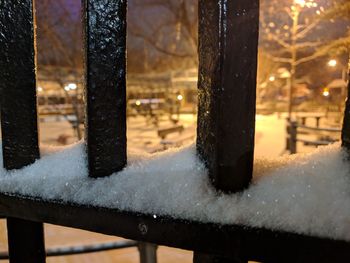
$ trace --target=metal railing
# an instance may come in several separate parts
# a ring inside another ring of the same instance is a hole
[[[0,213],[7,217],[10,262],[40,263],[45,261],[45,248],[43,236],[43,222],[78,228],[140,241],[186,249],[194,251],[194,262],[199,263],[263,261],[270,262],[329,262],[350,261],[350,243],[262,228],[248,227],[244,225],[222,225],[162,216],[155,218],[149,214],[130,212],[52,200],[0,193]],[[208,168],[210,180],[218,192],[230,193],[239,192],[248,187],[252,179],[254,148],[256,75],[259,19],[259,0],[212,1],[208,0],[199,0],[199,100],[197,142],[197,153]],[[127,163],[126,118],[126,20],[127,0],[83,0],[86,107],[86,140],[89,176],[93,178],[108,176],[123,169]],[[33,4],[31,0],[0,0],[0,70],[2,139],[4,166],[7,170],[18,169],[31,164],[39,157],[37,119]],[[154,259],[155,249],[147,249],[144,255],[145,260]],[[349,142],[347,134],[343,132],[343,143]]]
[[[313,146],[318,146],[327,145],[335,142],[338,140],[326,138],[328,139],[327,140],[323,139],[317,139],[312,140],[312,139],[301,138],[297,135],[304,134],[310,132],[314,132],[320,133],[318,132],[337,133],[341,134],[341,129],[336,128],[322,127],[316,126],[316,127],[304,125],[299,123],[296,121],[288,121],[287,124],[287,133],[286,146],[286,150],[290,152],[290,154],[294,154],[297,153],[297,143],[301,141],[304,145]]]

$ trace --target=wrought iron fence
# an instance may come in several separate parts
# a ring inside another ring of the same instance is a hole
[[[194,262],[246,262],[250,260],[265,262],[345,262],[350,259],[350,244],[346,242],[274,230],[236,225],[223,225],[159,216],[155,219],[152,215],[63,202],[59,200],[51,201],[19,195],[0,193],[0,213],[7,218],[10,262],[45,262],[45,253],[42,222],[83,229],[127,238],[140,241],[186,249],[194,251]],[[255,96],[259,16],[259,0],[253,0],[199,0],[199,107],[197,141],[197,152],[208,168],[211,181],[217,190],[229,193],[241,191],[248,186],[252,177],[254,144]],[[126,67],[126,0],[83,0],[83,11],[85,34],[86,134],[87,151],[90,177],[103,177],[119,171],[127,164],[125,81]],[[33,21],[33,4],[31,0],[0,0],[0,36],[1,50],[0,57],[2,144],[5,169],[18,169],[35,161],[39,156],[35,84],[35,27]]]

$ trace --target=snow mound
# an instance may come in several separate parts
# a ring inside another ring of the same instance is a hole
[[[249,189],[241,193],[229,195],[218,193],[210,186],[205,166],[197,159],[194,145],[160,154],[150,155],[130,153],[128,166],[122,171],[105,178],[93,179],[87,176],[87,164],[84,144],[80,143],[69,147],[56,149],[46,148],[42,150],[43,157],[31,165],[19,170],[9,172],[0,167],[0,193],[16,193],[24,195],[79,203],[158,215],[166,215],[179,218],[226,224],[237,224],[283,230],[306,234],[339,239],[350,240],[350,164],[346,159],[346,155],[339,145],[322,147],[311,154],[288,156],[270,160],[266,159],[255,160],[254,179]]]

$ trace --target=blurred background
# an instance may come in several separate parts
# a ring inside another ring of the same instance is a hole
[[[350,49],[350,2],[346,0],[261,0],[259,58],[259,64],[257,81],[256,156],[275,157],[285,154],[312,151],[316,146],[328,144],[339,140],[348,78],[347,72]],[[196,130],[198,58],[197,22],[198,0],[130,0],[128,4],[127,75],[127,97],[128,149],[152,153],[194,142]],[[83,57],[82,43],[81,0],[37,0],[36,4],[38,73],[37,88],[39,111],[40,140],[42,144],[57,145],[67,145],[84,138]],[[105,236],[46,225],[49,244],[99,242],[112,239]],[[120,251],[99,253],[95,260],[93,255],[53,258],[47,262],[109,262],[123,254],[118,262],[138,262],[137,248]],[[159,262],[191,262],[192,256],[190,252],[161,248]]]
[[[350,30],[349,15],[349,2],[345,0],[261,0],[259,62],[257,83],[256,156],[277,156],[291,150],[286,141],[286,119],[294,120],[306,125],[339,129],[346,95],[347,69],[349,53]],[[128,5],[127,78],[128,148],[150,152],[155,152],[185,144],[194,140],[196,128],[198,59],[197,52],[197,0],[131,0]],[[84,137],[82,25],[80,12],[81,2],[76,0],[41,0],[36,2],[38,65],[38,96],[41,138],[42,144],[66,145]],[[336,141],[340,134],[336,132],[314,131],[301,132],[306,141],[317,141],[323,144]],[[318,144],[298,142],[297,152],[311,150]]]

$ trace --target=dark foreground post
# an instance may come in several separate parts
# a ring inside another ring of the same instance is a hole
[[[32,0],[4,0],[0,2],[0,41],[1,45],[0,60],[1,114],[2,144],[4,167],[9,170],[12,169],[18,169],[30,164],[40,157],[38,143],[36,99],[35,63],[34,42],[33,9]],[[43,228],[43,224],[12,218],[7,219],[9,248],[10,262],[36,263],[45,262],[45,254]]]
[[[289,154],[293,154],[297,153],[297,134],[298,124],[296,121],[292,121],[288,119],[287,122],[287,135],[288,133],[287,142],[287,150],[291,153]]]
[[[342,141],[342,146],[346,149],[349,154],[350,152],[350,67],[348,70],[348,82],[347,95],[347,99],[345,104],[344,117],[342,131],[341,137]]]
[[[216,189],[227,193],[240,191],[249,185],[252,177],[254,150],[256,77],[257,65],[258,31],[259,23],[259,0],[237,0],[233,1],[221,0],[217,1],[205,0],[199,0],[199,77],[198,81],[199,97],[198,125],[197,134],[197,152],[208,168],[211,181]],[[244,255],[240,255],[240,249],[233,247],[238,255],[236,259],[202,254],[194,251],[194,263],[201,263],[246,262]]]
[[[9,251],[10,263],[45,263],[45,250],[44,237],[43,224],[24,220],[15,218],[8,218],[7,222],[8,236]]]
[[[157,263],[157,245],[149,243],[139,242],[138,247],[140,258],[140,263]]]
[[[206,164],[209,170],[209,174],[214,186],[219,190],[230,192],[240,191],[250,184],[252,173],[254,148],[256,79],[259,15],[259,0],[239,0],[231,1],[223,0],[217,1],[199,0],[199,103],[197,141],[197,151]]]
[[[86,131],[87,149],[89,165],[89,175],[92,177],[100,177],[107,176],[122,169],[126,164],[126,54],[126,0],[116,0],[112,1],[104,0],[83,0],[83,10],[85,33],[85,72],[87,112]]]

